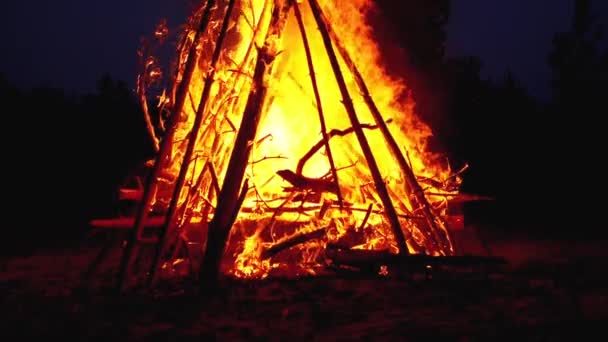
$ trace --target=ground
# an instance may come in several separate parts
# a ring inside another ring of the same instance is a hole
[[[84,243],[81,247],[35,253],[29,256],[8,258],[0,264],[0,306],[3,311],[0,334],[4,341],[16,339],[105,340],[239,340],[260,339],[269,340],[304,339],[327,340],[389,339],[424,340],[435,338],[454,340],[512,340],[516,338],[528,340],[577,340],[603,333],[608,317],[608,278],[605,274],[608,264],[608,244],[602,241],[586,242],[535,240],[519,238],[504,238],[489,243],[493,254],[506,256],[510,265],[499,272],[464,274],[439,274],[431,278],[375,277],[371,275],[354,273],[298,279],[274,279],[252,282],[227,281],[220,293],[211,299],[205,299],[178,288],[143,294],[114,295],[110,288],[112,272],[103,272],[94,278],[94,289],[83,290],[82,274],[98,246]]]

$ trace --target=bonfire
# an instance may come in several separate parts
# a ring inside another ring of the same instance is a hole
[[[156,158],[148,162],[149,172],[144,185],[130,196],[140,201],[122,264],[122,283],[127,282],[142,245],[150,242],[155,248],[150,276],[153,284],[165,270],[174,269],[187,250],[188,264],[204,282],[212,283],[222,273],[242,278],[263,278],[275,273],[314,274],[330,263],[329,251],[380,251],[396,255],[452,256],[456,253],[447,222],[449,198],[458,193],[462,173],[452,171],[445,157],[427,149],[432,130],[417,117],[413,100],[399,101],[407,88],[403,80],[388,76],[365,15],[374,3],[370,0],[299,0],[206,0],[197,5],[182,30],[171,70],[163,70],[152,49],[141,50],[143,70],[138,79],[138,90],[151,139],[156,146]],[[156,43],[162,43],[170,32],[162,23],[155,32]],[[155,221],[158,230],[151,238],[144,233]],[[162,79],[166,80],[161,92],[149,91]]]

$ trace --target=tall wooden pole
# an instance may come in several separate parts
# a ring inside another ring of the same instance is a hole
[[[229,233],[238,213],[244,189],[241,192],[241,187],[260,119],[263,111],[268,89],[267,81],[273,70],[272,66],[280,47],[278,45],[287,20],[291,2],[287,0],[276,0],[270,23],[270,27],[263,46],[259,50],[253,77],[253,83],[244,112],[219,196],[214,216],[209,225],[207,243],[200,273],[202,288],[207,291],[213,291],[217,285],[221,263]]]
[[[305,27],[300,9],[297,1],[293,1],[294,10],[301,34],[303,43],[305,49],[309,71],[313,89],[318,111],[321,128],[321,131],[325,147],[333,178],[336,185],[338,201],[341,209],[343,208],[343,199],[341,190],[339,184],[339,180],[334,160],[329,141],[325,118],[316,76],[313,60]]]
[[[156,282],[160,266],[169,243],[168,237],[171,236],[170,231],[174,229],[175,223],[175,215],[179,202],[180,195],[184,184],[199,134],[206,107],[210,94],[212,86],[215,80],[216,67],[223,49],[223,42],[224,42],[236,0],[230,0],[226,10],[222,25],[214,50],[209,68],[209,72],[206,77],[203,90],[196,114],[192,129],[189,135],[187,147],[182,159],[181,167],[176,182],[168,211],[166,215],[164,224],[161,230],[160,235],[159,242],[155,251],[154,261],[151,270],[150,285],[153,286]]]
[[[399,249],[399,254],[409,254],[404,233],[401,227],[398,216],[395,209],[383,179],[376,161],[358,118],[343,75],[340,67],[339,62],[333,47],[326,23],[321,16],[321,10],[317,0],[308,0],[323,39],[331,65],[343,98],[343,103],[349,117],[373,178],[377,192],[382,202],[387,220],[389,221]]]
[[[141,238],[147,217],[150,210],[152,200],[157,189],[157,180],[163,168],[163,161],[170,157],[176,125],[182,113],[189,91],[189,87],[198,59],[197,47],[202,37],[206,30],[210,20],[212,10],[215,5],[216,0],[208,0],[203,13],[189,52],[184,73],[181,81],[179,85],[175,104],[168,122],[166,133],[161,142],[160,150],[156,156],[152,172],[148,177],[138,212],[135,221],[133,229],[130,231],[125,250],[121,262],[118,283],[118,290],[123,291],[126,287],[134,259],[137,254],[138,247],[138,243]]]
[[[332,26],[326,24],[327,30],[346,64],[354,76],[357,84],[363,95],[363,97],[383,135],[385,138],[394,157],[397,161],[404,175],[407,186],[411,189],[412,199],[422,210],[426,221],[435,239],[438,243],[442,243],[443,250],[453,255],[453,247],[451,243],[445,223],[434,213],[432,208],[425,196],[422,188],[418,182],[414,173],[405,158],[398,144],[389,129],[372,97],[364,79],[341,40],[331,27]],[[319,7],[319,16],[321,21],[327,24],[327,20]]]

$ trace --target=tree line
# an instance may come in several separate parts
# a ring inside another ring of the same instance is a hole
[[[494,196],[497,200],[491,209],[494,221],[516,225],[524,223],[567,232],[571,226],[596,227],[598,203],[595,199],[603,190],[600,171],[601,157],[602,117],[608,113],[606,94],[608,87],[608,44],[602,24],[597,18],[591,0],[572,0],[573,12],[568,31],[555,33],[550,51],[546,51],[546,61],[551,71],[550,89],[552,94],[548,101],[534,98],[512,72],[506,69],[502,78],[484,79],[481,75],[483,61],[476,56],[448,57],[445,51],[451,4],[458,5],[450,0],[414,0],[403,3],[386,0],[377,0],[380,10],[376,17],[377,24],[384,27],[379,36],[388,36],[403,49],[394,53],[390,68],[406,76],[419,115],[432,126],[439,148],[448,151],[454,165],[469,163],[471,167],[464,176],[463,191]],[[597,196],[589,197],[588,192],[595,192]]]

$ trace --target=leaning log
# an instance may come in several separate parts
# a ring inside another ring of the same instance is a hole
[[[310,48],[306,31],[301,12],[297,1],[293,1],[293,5],[295,14],[298,24],[306,54],[309,71],[316,102],[320,121],[323,144],[325,147],[333,178],[335,185],[336,193],[341,210],[344,205],[342,194],[340,190],[339,180],[332,152],[329,141],[324,113],[316,77],[312,54]]]
[[[405,236],[395,209],[368,141],[363,131],[350,95],[336,54],[328,30],[328,25],[321,16],[321,9],[317,0],[308,0],[323,39],[324,44],[337,82],[342,96],[342,101],[356,135],[374,181],[377,192],[385,209],[386,217],[390,224],[400,252],[404,254],[409,254]],[[384,120],[380,122],[384,125]]]
[[[325,144],[325,138],[322,138],[319,142],[314,145],[309,150],[299,161],[296,168],[296,173],[301,176],[305,163],[317,153]],[[336,136],[345,136],[354,132],[354,128],[352,127],[343,130],[333,129],[326,135],[328,140]],[[377,125],[362,124],[361,125],[362,128],[371,130],[379,128]],[[386,121],[388,123],[392,122],[392,118]]]
[[[253,79],[252,89],[249,95],[233,149],[219,197],[215,214],[209,225],[207,244],[201,268],[200,277],[202,288],[210,292],[216,288],[219,275],[221,261],[223,256],[228,236],[235,219],[234,213],[239,211],[238,204],[245,172],[248,165],[248,161],[259,123],[264,107],[267,96],[268,86],[265,81],[273,71],[273,63],[279,51],[279,42],[286,23],[291,1],[277,1],[276,6],[273,10],[270,27],[263,47],[259,49]]]
[[[441,244],[441,251],[445,252],[449,255],[454,254],[453,248],[445,222],[434,213],[432,207],[425,196],[423,190],[418,182],[414,173],[410,166],[407,162],[397,142],[390,132],[384,120],[371,95],[363,77],[346,49],[335,32],[327,24],[327,20],[323,14],[321,9],[317,6],[318,14],[314,14],[328,29],[328,33],[336,45],[345,63],[352,73],[358,86],[362,93],[365,102],[369,108],[374,119],[378,125],[388,144],[391,152],[396,159],[404,175],[406,183],[411,193],[411,199],[417,207],[421,209],[428,225],[428,230],[423,230],[427,237],[438,244]],[[308,0],[311,1],[316,3],[316,0]]]
[[[150,273],[150,285],[153,286],[156,282],[158,278],[160,268],[164,255],[172,242],[173,230],[175,230],[175,218],[182,189],[185,183],[190,164],[202,124],[207,103],[211,93],[211,88],[215,81],[215,76],[216,66],[223,50],[224,40],[225,39],[236,0],[230,0],[224,16],[223,23],[218,37],[216,43],[209,68],[209,72],[206,77],[201,97],[196,113],[192,129],[189,133],[188,142],[185,153],[182,158],[181,166],[173,192],[163,228],[161,229],[160,242],[155,250],[154,260]]]
[[[208,0],[194,39],[189,52],[185,70],[180,84],[179,84],[176,102],[168,121],[166,133],[161,142],[160,150],[157,154],[152,172],[150,176],[147,180],[141,204],[137,214],[133,229],[127,241],[127,245],[122,258],[120,267],[118,283],[118,291],[121,292],[125,290],[132,265],[138,252],[138,242],[141,238],[145,222],[151,206],[154,195],[157,190],[157,180],[162,173],[164,160],[170,157],[173,141],[173,136],[183,109],[189,89],[188,88],[198,61],[198,54],[197,50],[199,41],[206,30],[210,20],[212,10],[215,6],[215,0]]]
[[[294,186],[297,190],[310,190],[316,192],[325,192],[338,193],[339,191],[337,183],[326,179],[312,178],[296,174],[296,173],[290,170],[284,169],[286,170],[280,170],[276,172],[279,176]]]
[[[323,238],[326,234],[328,227],[318,229],[304,233],[296,234],[281,241],[263,251],[261,255],[261,259],[266,259],[270,258],[274,256],[280,252],[301,244],[303,244],[313,240]]]

